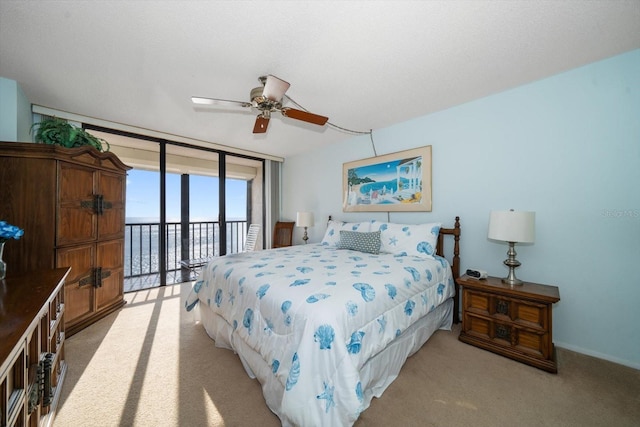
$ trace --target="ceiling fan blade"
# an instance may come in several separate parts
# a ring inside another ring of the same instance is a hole
[[[266,118],[261,115],[260,115],[258,116],[257,116],[253,131],[254,135],[256,133],[266,133],[270,118]]]
[[[274,101],[281,101],[285,93],[291,85],[289,83],[276,77],[272,75],[267,75],[263,93],[263,95],[268,99]]]
[[[282,108],[281,113],[285,116],[290,118],[299,120],[322,126],[328,121],[328,117],[323,116],[307,112],[307,111],[300,110],[289,108]]]
[[[211,98],[199,97],[195,97],[195,96],[190,98],[194,104],[207,105],[221,105],[228,104],[237,105],[243,107],[251,107],[251,103],[247,102],[230,100]]]

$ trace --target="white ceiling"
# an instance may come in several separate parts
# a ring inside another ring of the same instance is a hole
[[[33,104],[86,116],[281,157],[285,157],[352,137],[349,133],[327,126],[321,128],[275,114],[265,135],[252,135],[255,112],[243,109],[197,108],[189,101],[192,95],[245,101],[261,75],[273,74],[292,83],[287,95],[308,110],[328,117],[331,124],[359,131],[375,130],[498,92],[640,47],[640,0],[624,1],[221,1],[0,1],[0,76],[18,81]]]

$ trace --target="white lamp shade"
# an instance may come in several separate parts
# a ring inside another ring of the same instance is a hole
[[[301,227],[310,227],[314,226],[314,217],[312,212],[299,212],[297,213],[296,222],[296,226]]]
[[[268,75],[266,79],[265,85],[262,94],[267,98],[273,101],[278,101],[282,100],[283,96],[290,86],[289,83],[276,77],[272,75]]]
[[[490,216],[488,234],[489,239],[504,241],[508,242],[531,243],[535,242],[535,212],[511,211],[491,211]]]

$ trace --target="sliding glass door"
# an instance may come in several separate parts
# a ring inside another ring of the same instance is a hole
[[[262,227],[264,222],[263,217],[263,171],[264,167],[262,161],[225,154],[225,163],[224,206],[226,230],[226,253],[235,253],[243,251],[249,224],[258,224]],[[257,248],[263,248],[261,232],[256,245]]]
[[[112,150],[124,163],[134,167],[128,174],[127,187],[126,252],[125,291],[193,280],[196,261],[242,251],[249,223],[263,224],[263,161],[183,144],[132,135],[113,134],[105,131],[91,129],[93,134],[108,141]],[[262,246],[262,238],[257,245]]]
[[[125,277],[140,277],[134,289],[145,288],[149,280],[142,279],[159,270],[158,246],[159,242],[159,176],[158,172],[139,169],[133,169],[127,173],[127,195],[125,229]]]

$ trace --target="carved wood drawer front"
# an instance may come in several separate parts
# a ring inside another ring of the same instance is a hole
[[[524,302],[515,300],[514,303],[514,309],[515,313],[514,320],[520,324],[529,327],[539,328],[544,331],[547,329],[548,310],[550,306],[531,302]]]
[[[470,312],[484,315],[508,322],[514,322],[528,328],[538,328],[544,331],[547,329],[547,316],[548,305],[498,295],[494,295],[483,292],[467,290],[467,303],[465,309]]]
[[[546,331],[521,327],[514,323],[502,322],[495,319],[482,316],[478,316],[471,313],[466,313],[464,319],[464,333],[492,342],[503,347],[510,347],[538,358],[547,359],[551,354],[551,350],[547,344],[548,340],[548,335]]]

